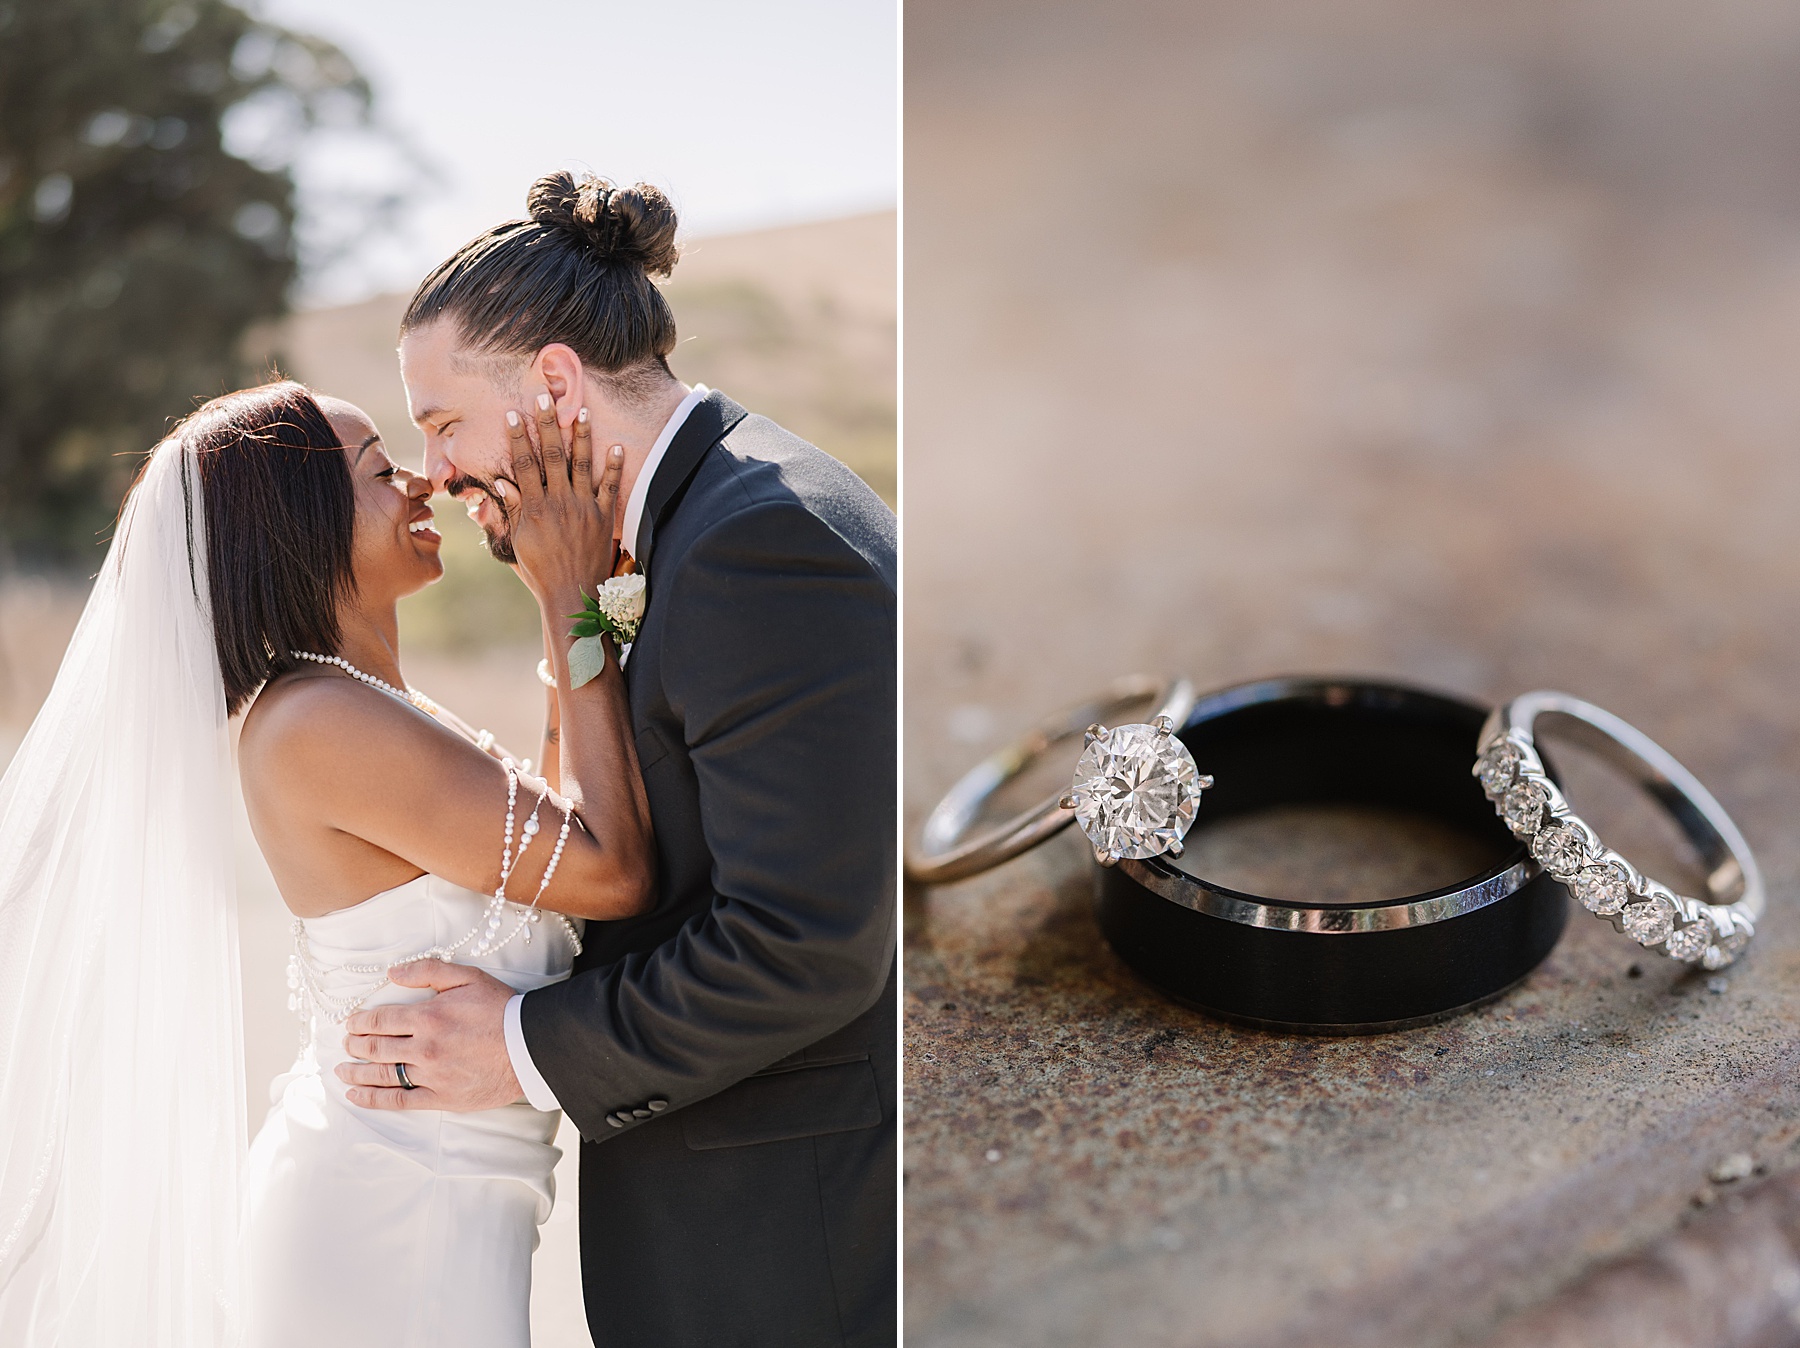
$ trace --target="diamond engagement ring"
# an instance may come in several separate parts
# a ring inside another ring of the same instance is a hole
[[[1473,773],[1514,836],[1527,843],[1538,862],[1586,908],[1644,946],[1713,971],[1733,962],[1749,942],[1766,906],[1766,893],[1758,865],[1738,828],[1712,795],[1665,750],[1619,717],[1568,694],[1542,690],[1523,695],[1493,711],[1481,732]],[[1587,747],[1643,787],[1671,817],[1698,852],[1707,870],[1708,903],[1678,895],[1602,843],[1592,828],[1571,810],[1559,786],[1548,776],[1534,742],[1535,722],[1549,715],[1572,742]]]
[[[1096,862],[1109,867],[1124,859],[1140,860],[1166,853],[1175,858],[1182,855],[1185,836],[1193,822],[1202,792],[1214,786],[1214,777],[1200,774],[1190,750],[1173,734],[1178,723],[1165,712],[1147,724],[1130,724],[1109,729],[1099,723],[1088,727],[1071,791],[1059,800],[1060,808],[1070,810],[1093,846]]]
[[[1185,721],[1195,701],[1194,687],[1185,680],[1160,681],[1133,675],[1116,681],[1099,696],[1047,719],[1023,737],[978,764],[952,787],[924,822],[918,848],[906,857],[906,876],[916,883],[939,884],[967,878],[1021,854],[1078,821],[1103,864],[1179,851],[1202,792],[1213,780],[1198,773],[1190,752],[1172,732]],[[1084,745],[1072,788],[972,838],[966,837],[985,802],[1058,744],[1084,734]],[[1136,706],[1147,706],[1153,713],[1148,723],[1105,727],[1098,723]]]

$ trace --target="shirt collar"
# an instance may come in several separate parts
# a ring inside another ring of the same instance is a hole
[[[710,394],[711,390],[703,384],[697,383],[670,416],[653,445],[646,460],[635,481],[625,509],[620,545],[635,558],[638,554],[639,532],[650,486],[661,462],[674,438],[694,408]]]

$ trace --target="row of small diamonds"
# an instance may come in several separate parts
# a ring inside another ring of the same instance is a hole
[[[1515,836],[1527,842],[1534,857],[1588,909],[1647,948],[1658,949],[1675,959],[1715,970],[1733,962],[1754,931],[1746,917],[1728,906],[1712,905],[1674,894],[1667,887],[1641,874],[1628,860],[1603,845],[1590,827],[1570,810],[1558,787],[1548,778],[1531,742],[1512,734],[1485,745],[1474,769],[1484,791]]]

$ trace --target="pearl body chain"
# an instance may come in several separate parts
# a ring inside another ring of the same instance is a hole
[[[532,927],[541,922],[544,910],[539,905],[559,865],[572,825],[572,807],[564,802],[562,821],[552,854],[529,906],[507,900],[506,890],[512,874],[541,829],[538,817],[549,790],[541,792],[518,832],[518,848],[514,851],[516,810],[520,771],[512,759],[503,759],[508,788],[499,884],[484,910],[482,919],[456,940],[377,964],[321,964],[312,954],[304,920],[293,921],[294,950],[288,961],[289,1008],[301,1018],[304,1038],[310,1036],[314,1011],[322,1011],[333,1023],[342,1023],[390,981],[389,968],[426,959],[449,960],[465,947],[470,958],[486,957],[520,938],[529,945]],[[417,690],[397,688],[360,670],[340,658],[295,651],[294,657],[339,666],[347,673],[435,716],[437,705]],[[372,980],[348,995],[335,995],[325,990],[324,979],[341,972]],[[579,933],[566,915],[552,913],[576,956],[584,949]],[[518,918],[502,936],[507,909],[517,910]]]

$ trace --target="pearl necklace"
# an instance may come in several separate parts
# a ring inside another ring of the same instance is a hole
[[[428,715],[436,716],[440,709],[434,701],[421,692],[409,686],[402,689],[363,671],[341,657],[296,650],[289,653],[293,658],[337,667],[354,678],[409,703]]]

